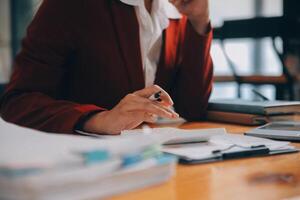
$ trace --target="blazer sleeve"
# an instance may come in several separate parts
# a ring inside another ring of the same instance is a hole
[[[204,35],[201,35],[196,32],[190,22],[184,17],[180,22],[181,35],[180,36],[181,40],[179,48],[179,52],[177,58],[179,67],[176,76],[174,92],[175,109],[184,118],[191,121],[203,119],[205,116],[209,98],[212,90],[213,74],[213,66],[210,54],[211,43],[213,36],[211,26],[208,33]]]
[[[48,132],[67,133],[74,133],[74,127],[79,120],[90,112],[101,111],[105,109],[92,105],[82,105],[77,103],[64,100],[61,97],[64,80],[69,69],[64,68],[65,64],[75,51],[79,35],[78,26],[78,22],[80,25],[80,15],[75,11],[80,9],[81,4],[79,0],[44,0],[39,10],[27,31],[27,35],[22,43],[22,49],[15,60],[13,73],[11,79],[1,100],[1,115],[3,119],[16,124]]]

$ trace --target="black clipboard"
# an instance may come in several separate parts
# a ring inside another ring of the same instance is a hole
[[[223,161],[236,159],[249,158],[254,157],[269,156],[282,154],[295,153],[299,151],[300,150],[294,149],[288,149],[271,151],[271,150],[263,145],[262,146],[254,147],[242,151],[226,152],[221,152],[217,153],[213,156],[211,158],[201,159],[191,159],[187,157],[183,157],[179,156],[179,163],[182,164],[188,165],[195,164],[203,164],[207,163]]]

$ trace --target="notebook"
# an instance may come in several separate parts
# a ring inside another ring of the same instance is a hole
[[[298,101],[251,101],[239,99],[223,99],[225,100],[219,99],[220,100],[216,99],[217,100],[211,100],[209,101],[208,110],[211,111],[218,111],[229,112],[244,113],[260,115],[277,115],[291,113],[299,112],[300,110],[300,102]]]
[[[295,119],[297,115],[293,114],[272,115],[267,116],[254,114],[241,113],[233,112],[213,111],[208,111],[207,114],[207,120],[221,122],[232,123],[246,125],[260,125],[265,124],[269,122],[280,121],[290,121]]]

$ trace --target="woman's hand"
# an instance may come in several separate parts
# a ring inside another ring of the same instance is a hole
[[[169,108],[173,105],[173,102],[169,95],[163,89],[156,85],[154,85],[149,87],[142,90],[137,91],[124,97],[113,109],[108,111],[104,111],[100,113],[95,115],[84,124],[84,130],[89,132],[105,134],[119,134],[123,130],[133,129],[139,125],[144,122],[148,122],[152,123],[156,121],[156,116],[160,117],[169,118],[177,118],[180,116]],[[159,91],[161,91],[160,96],[161,102],[151,100],[148,98]]]
[[[169,0],[178,10],[178,11],[187,16],[190,21],[194,27],[196,31],[200,34],[204,34],[207,33],[208,29],[208,25],[210,20],[209,17],[209,5],[208,0]]]

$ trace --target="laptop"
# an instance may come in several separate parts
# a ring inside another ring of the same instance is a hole
[[[246,135],[258,137],[273,139],[282,140],[292,141],[296,141],[300,142],[300,121],[282,121],[280,122],[272,122],[254,129],[248,131],[244,134]]]

